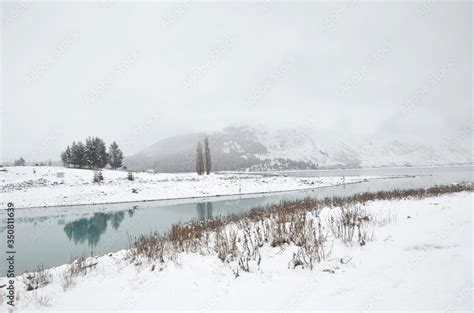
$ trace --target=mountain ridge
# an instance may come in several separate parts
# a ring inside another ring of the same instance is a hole
[[[161,172],[195,172],[195,151],[198,141],[202,141],[206,136],[209,138],[214,171],[264,171],[287,170],[303,170],[323,168],[349,168],[403,166],[447,165],[472,164],[472,154],[469,149],[453,145],[437,146],[420,143],[403,142],[397,139],[384,141],[370,137],[362,137],[357,140],[352,140],[346,136],[340,134],[319,132],[314,130],[301,128],[269,130],[263,127],[241,126],[229,126],[220,131],[215,131],[211,133],[199,132],[178,136],[168,137],[157,142],[125,160],[128,168],[135,170],[146,170],[151,169]]]

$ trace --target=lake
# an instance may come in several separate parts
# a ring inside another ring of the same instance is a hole
[[[319,198],[331,196],[345,196],[368,191],[390,190],[396,188],[415,188],[428,187],[438,184],[446,184],[458,182],[473,182],[473,166],[458,166],[456,167],[404,168],[345,170],[298,171],[279,173],[281,175],[304,177],[317,176],[407,176],[400,178],[373,179],[362,183],[319,188],[313,190],[224,198],[220,197],[203,199],[143,202],[101,205],[20,209],[16,210],[15,230],[16,260],[15,266],[17,274],[34,269],[39,265],[50,267],[67,263],[80,256],[99,255],[129,248],[129,236],[135,237],[141,234],[147,234],[155,231],[166,232],[172,224],[197,219],[202,219],[247,211],[254,207],[275,203],[284,200],[302,199],[309,196]],[[3,239],[6,235],[6,224],[4,218],[0,230]],[[2,258],[2,273],[5,273],[6,261]]]

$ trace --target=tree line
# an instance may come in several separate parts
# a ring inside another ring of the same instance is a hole
[[[20,159],[14,160],[13,166],[26,166],[26,162],[24,158],[22,157],[18,158]],[[52,162],[50,158],[46,165],[46,163],[42,161],[39,163],[35,163],[34,166],[44,166],[49,165],[47,166],[52,166]]]
[[[98,137],[89,137],[85,140],[85,144],[80,141],[78,142],[73,141],[71,145],[66,147],[65,151],[60,154],[64,165],[68,167],[89,168],[98,168],[96,169],[104,168],[108,163],[113,170],[122,167],[123,154],[115,140],[109,147],[109,149],[107,153],[105,141]]]
[[[26,162],[24,158],[22,157],[21,157],[17,160],[15,160],[13,165],[16,166],[25,166],[26,164]]]
[[[211,153],[209,145],[209,141],[207,137],[206,137],[204,141],[204,148],[201,142],[198,142],[196,156],[196,171],[198,175],[203,175],[205,172],[208,176],[209,175],[211,171]]]

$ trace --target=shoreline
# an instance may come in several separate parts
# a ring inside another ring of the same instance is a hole
[[[117,204],[138,203],[142,203],[168,201],[174,201],[200,199],[206,199],[226,197],[232,197],[251,196],[248,198],[253,198],[252,196],[259,195],[287,193],[302,191],[307,191],[331,187],[346,185],[363,183],[368,181],[368,179],[364,179],[363,181],[351,182],[343,184],[337,184],[333,185],[316,187],[297,189],[293,189],[277,191],[268,191],[233,194],[232,193],[228,194],[207,196],[194,196],[188,197],[170,198],[148,199],[141,200],[121,201],[102,202],[92,203],[65,204],[57,205],[37,206],[23,207],[15,208],[20,210],[29,209],[52,208],[62,208],[80,206],[93,206],[104,205]],[[385,179],[383,178],[372,178],[375,179]]]
[[[195,294],[195,280],[200,286],[206,283],[208,277],[223,279],[232,288],[244,287],[249,288],[256,283],[266,287],[266,280],[260,281],[261,273],[277,274],[281,283],[272,292],[264,288],[249,291],[249,295],[256,291],[260,297],[273,298],[273,293],[286,284],[298,289],[304,277],[317,277],[324,280],[324,284],[351,287],[347,279],[358,273],[362,276],[355,280],[364,281],[372,276],[363,274],[375,266],[377,272],[388,271],[395,276],[407,269],[404,262],[393,262],[392,258],[403,260],[406,254],[415,260],[420,254],[443,253],[443,258],[435,258],[436,262],[421,274],[416,262],[409,268],[411,275],[419,275],[418,280],[423,283],[424,273],[430,273],[434,268],[455,262],[458,276],[463,275],[468,268],[469,258],[452,258],[452,249],[462,254],[469,249],[468,241],[462,241],[471,227],[465,227],[461,236],[454,232],[448,232],[449,237],[441,243],[433,239],[433,233],[439,230],[450,216],[456,217],[450,229],[458,229],[468,221],[469,204],[472,199],[472,191],[465,190],[437,194],[431,194],[421,198],[396,198],[390,197],[370,200],[364,210],[373,218],[373,228],[378,235],[367,241],[367,245],[345,245],[333,238],[331,242],[335,249],[331,253],[332,258],[325,258],[315,263],[314,268],[288,268],[298,248],[293,242],[282,245],[283,249],[265,244],[260,248],[262,263],[258,266],[256,260],[250,260],[250,271],[241,270],[237,280],[234,272],[238,266],[237,261],[225,262],[219,259],[216,252],[204,253],[194,252],[186,250],[178,253],[175,258],[171,258],[172,254],[164,254],[165,262],[155,261],[151,259],[133,259],[129,248],[88,257],[81,261],[75,261],[71,264],[85,264],[83,275],[72,276],[73,282],[66,286],[63,279],[73,266],[67,263],[45,268],[48,280],[43,286],[39,283],[35,291],[27,291],[24,274],[15,275],[19,283],[17,291],[21,293],[19,304],[20,309],[29,309],[41,305],[41,297],[49,295],[48,307],[55,309],[67,309],[77,305],[82,309],[88,309],[91,304],[101,304],[103,309],[117,309],[116,293],[128,286],[131,280],[155,282],[138,289],[128,288],[131,295],[166,293],[166,289],[161,288],[177,281],[181,284],[183,296]],[[142,309],[162,309],[166,307],[163,303],[151,301],[143,304]],[[447,285],[443,284],[445,291],[453,295],[458,288],[458,283]],[[324,205],[321,209],[321,216],[328,216],[333,209]],[[203,288],[205,296],[212,298],[213,292],[206,293],[207,288]],[[413,230],[417,230],[417,237],[407,236]],[[376,286],[383,282],[384,275],[376,275],[380,281]],[[83,303],[84,295],[89,295],[91,300]],[[200,301],[191,304],[196,308],[200,307]],[[233,224],[230,220],[226,227],[230,230]],[[239,246],[239,254],[246,250]],[[440,285],[447,278],[439,278]],[[419,297],[413,297],[412,301],[420,301]],[[389,258],[378,258],[386,253]],[[189,274],[193,277],[192,282],[188,281]],[[346,299],[345,294],[340,294],[341,299]],[[243,297],[249,304],[249,297]],[[429,219],[430,223],[424,223],[425,219]],[[0,277],[3,282],[7,277]],[[177,303],[169,300],[171,305]],[[405,218],[409,214],[412,218]]]
[[[14,209],[20,210],[50,208],[68,208],[78,206],[88,206],[111,205],[138,203],[163,202],[168,201],[176,201],[200,199],[230,198],[224,200],[232,200],[238,197],[255,198],[259,196],[270,194],[280,194],[296,192],[301,192],[334,187],[345,185],[360,184],[371,180],[394,179],[413,178],[419,176],[429,176],[427,175],[400,175],[398,176],[390,176],[367,178],[361,178],[360,181],[355,181],[342,184],[337,184],[324,186],[295,189],[289,189],[277,191],[267,191],[243,193],[238,193],[234,194],[232,193],[219,195],[203,196],[180,197],[176,198],[169,198],[147,199],[140,200],[120,201],[99,202],[91,203],[81,203],[69,204],[53,205],[39,206],[17,207]]]
[[[456,164],[452,165],[448,164],[442,165],[427,165],[405,166],[391,166],[369,167],[360,167],[338,168],[326,168],[316,169],[300,170],[296,170],[266,171],[241,172],[235,171],[222,171],[221,174],[248,174],[267,175],[271,175],[275,173],[287,173],[310,172],[323,172],[342,171],[346,171],[383,170],[398,170],[421,169],[446,168],[450,168],[469,167],[474,167],[474,163],[469,164]]]

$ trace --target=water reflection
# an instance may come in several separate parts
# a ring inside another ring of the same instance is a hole
[[[135,212],[138,208],[138,206],[133,206],[131,210],[130,208],[128,211],[128,215],[130,218],[133,217],[133,216]]]
[[[15,243],[18,251],[22,253],[15,266],[17,273],[35,268],[39,264],[46,266],[55,266],[69,262],[72,256],[87,255],[92,251],[98,255],[129,248],[129,236],[135,237],[153,232],[166,233],[172,224],[185,222],[197,219],[201,220],[245,212],[253,208],[278,203],[284,200],[297,200],[309,197],[320,198],[338,196],[349,196],[363,192],[374,192],[393,189],[429,187],[435,184],[444,184],[456,182],[473,182],[473,166],[470,167],[444,168],[430,168],[432,176],[413,176],[401,178],[372,179],[363,183],[323,188],[287,193],[270,194],[262,196],[237,199],[212,198],[205,202],[200,201],[179,203],[169,202],[151,202],[146,204],[136,203],[132,210],[130,204],[87,206],[83,208],[51,208],[47,210],[40,208],[17,210],[15,223],[17,231],[26,236],[19,236]],[[6,223],[0,222],[0,235],[5,235]],[[397,170],[386,170],[385,175],[398,174]],[[403,169],[403,173],[418,173],[416,169],[410,171]],[[369,176],[373,174],[373,170],[360,174]]]
[[[118,212],[114,214],[113,215],[111,219],[112,223],[112,227],[116,230],[117,230],[124,218],[124,212],[122,211],[123,212]]]
[[[98,213],[94,213],[92,217],[88,218],[83,218],[67,223],[63,229],[66,235],[70,241],[74,241],[75,244],[87,242],[90,247],[95,247],[99,241],[101,236],[107,229],[109,220],[114,230],[117,230],[125,217],[125,211],[119,211],[121,212],[107,213],[100,212]],[[129,216],[133,216],[133,211],[131,214],[129,209]]]
[[[198,203],[197,202],[196,207],[198,218],[198,220],[202,220],[211,219],[213,216],[213,211],[212,202],[207,202],[205,203]]]

